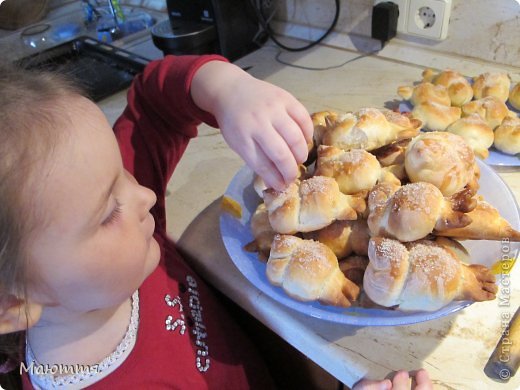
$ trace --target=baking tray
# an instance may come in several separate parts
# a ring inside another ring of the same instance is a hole
[[[81,86],[92,100],[98,101],[128,87],[135,75],[141,72],[151,60],[86,36],[82,36],[70,41],[17,61],[19,65],[27,69],[40,69],[60,72],[69,75]]]

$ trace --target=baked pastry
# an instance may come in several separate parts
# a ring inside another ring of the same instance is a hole
[[[413,87],[405,86],[399,87],[397,93],[404,99],[409,100],[412,105],[415,106],[424,103],[436,103],[447,106],[451,106],[451,100],[446,87],[442,85],[435,85],[429,82],[422,82]]]
[[[292,183],[282,191],[268,189],[264,191],[264,202],[268,211],[269,220],[274,232],[286,234],[293,234],[297,232],[307,232],[320,229],[330,224],[335,220],[356,220],[358,213],[364,213],[366,206],[365,200],[360,196],[345,195],[340,191],[337,183],[333,178],[321,176],[314,176],[308,179]]]
[[[318,154],[315,175],[331,177],[337,181],[340,191],[346,194],[354,194],[362,191],[369,190],[375,185],[381,174],[381,167],[375,156],[362,149],[352,149],[347,151],[331,146],[322,145],[318,147]]]
[[[509,102],[511,106],[520,111],[520,82],[518,82],[511,90],[509,94]]]
[[[407,180],[405,168],[404,169],[404,164],[399,164],[391,165],[386,167],[382,167],[380,176],[377,183],[388,182],[398,186],[402,184],[402,182]]]
[[[405,151],[409,144],[412,138],[407,138],[392,143],[384,146],[373,151],[371,153],[375,155],[379,162],[382,167],[390,166],[398,164],[404,164]]]
[[[313,136],[315,145],[318,146],[322,144],[322,137],[323,135],[331,125],[337,121],[338,114],[334,111],[322,111],[316,112],[311,114],[311,118],[313,123],[314,129],[314,134]]]
[[[452,237],[458,239],[483,240],[497,240],[520,241],[520,232],[514,229],[506,219],[502,217],[497,209],[482,199],[479,199],[474,209],[466,214],[471,219],[471,223],[463,227],[457,228],[448,228],[441,231],[434,232],[435,235],[448,237]]]
[[[324,228],[317,231],[304,234],[304,238],[318,241],[328,246],[339,259],[346,257],[353,253],[360,255],[366,256],[368,252],[368,243],[370,235],[366,219],[359,219],[354,221],[336,221]]]
[[[445,131],[461,136],[473,150],[476,156],[482,159],[486,159],[489,155],[489,149],[492,145],[494,140],[494,135],[493,131],[480,115],[474,113],[456,121],[449,126]]]
[[[416,118],[411,117],[408,113],[401,113],[396,111],[385,109],[380,109],[381,112],[385,117],[389,123],[392,129],[392,133],[399,134],[398,140],[401,140],[408,133],[410,137],[417,135],[420,130],[422,126],[422,122]]]
[[[256,174],[254,174],[253,185],[253,187],[255,191],[260,198],[263,198],[263,193],[267,188],[266,184],[260,176]],[[302,164],[301,163],[298,167],[299,169],[297,179],[303,179],[311,176],[309,172],[308,171],[308,167]]]
[[[494,96],[503,102],[507,101],[510,92],[511,82],[509,75],[507,73],[493,72],[487,72],[473,78],[473,86],[474,98],[476,100],[490,96]]]
[[[421,240],[404,244],[392,239],[377,237],[373,237],[369,244],[369,263],[365,272],[363,282],[364,290],[370,299],[380,305],[387,307],[395,307],[400,310],[409,310],[432,311],[437,310],[455,300],[461,300],[482,301],[495,299],[497,290],[494,275],[485,267],[481,265],[465,265],[458,257],[453,247],[457,246],[455,242]]]
[[[362,288],[363,280],[364,273],[369,262],[368,256],[361,256],[353,255],[339,261],[339,265],[340,269],[347,278],[354,283],[361,289]]]
[[[415,105],[410,115],[419,120],[423,123],[423,128],[428,131],[443,131],[452,123],[461,117],[461,108],[457,107],[449,106],[433,102],[426,102]]]
[[[363,149],[369,151],[376,149],[400,139],[413,137],[419,132],[421,124],[418,120],[413,121],[400,114],[395,113],[393,114],[374,108],[365,108],[353,113],[349,113],[338,116],[337,120],[327,128],[322,136],[322,144],[336,147],[344,150],[357,149]],[[409,123],[410,127],[405,127]]]
[[[495,129],[494,136],[494,144],[495,148],[505,153],[513,155],[520,153],[520,118],[516,117],[506,117],[502,123]]]
[[[475,159],[473,151],[470,146],[466,143],[462,137],[448,132],[430,132],[428,133],[423,133],[412,139],[405,152],[405,167],[408,178],[412,182],[418,182],[423,181],[433,184],[440,189],[443,195],[450,196],[460,191],[475,179]]]
[[[349,307],[359,294],[359,287],[347,278],[340,269],[336,256],[326,245],[312,240],[305,240],[294,236],[282,235],[275,235],[266,268],[266,275],[270,283],[276,286],[280,286],[292,298],[302,301],[317,301],[325,305]]]
[[[489,96],[481,99],[472,101],[462,106],[462,116],[468,116],[474,113],[479,114],[487,123],[492,129],[494,129],[501,124],[504,118],[512,114],[511,113],[506,104],[498,98],[494,96]]]
[[[459,107],[473,99],[473,89],[469,82],[463,75],[458,72],[448,69],[436,74],[431,69],[427,69],[422,73],[423,81],[431,82],[435,85],[441,85],[447,88],[449,97],[451,101],[451,105]]]
[[[251,217],[250,225],[252,234],[254,238],[254,241],[246,245],[246,250],[259,253],[261,259],[267,260],[275,233],[270,224],[268,217],[268,213],[264,203],[260,203]]]
[[[424,182],[406,184],[396,189],[387,183],[377,184],[369,194],[368,201],[369,214],[367,223],[372,236],[377,236],[393,238],[403,242],[408,242],[421,239],[436,231],[441,231],[449,228],[464,227],[472,221],[464,212],[455,209],[456,205],[442,195],[440,190],[432,184]]]

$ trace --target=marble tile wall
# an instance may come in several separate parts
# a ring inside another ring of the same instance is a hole
[[[451,53],[506,65],[520,67],[520,0],[453,0],[452,10],[447,40],[435,41],[414,37],[398,35],[397,39],[408,44],[445,53]],[[278,0],[276,31],[284,35],[308,39],[314,39],[331,24],[334,14],[334,0]],[[335,31],[346,35],[347,39],[334,41],[334,45],[342,45],[347,48],[364,49],[369,50],[374,43],[370,43],[371,19],[373,0],[341,0],[341,12]]]

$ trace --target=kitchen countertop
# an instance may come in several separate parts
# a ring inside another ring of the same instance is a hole
[[[359,327],[334,324],[298,313],[277,303],[248,282],[232,263],[223,245],[219,230],[220,198],[231,180],[244,162],[228,148],[218,130],[202,125],[199,131],[199,137],[191,142],[168,187],[167,209],[169,233],[193,259],[192,265],[215,286],[259,320],[308,357],[349,387],[362,377],[383,378],[394,370],[427,368],[437,389],[520,389],[520,373],[504,384],[486,377],[483,370],[504,328],[501,316],[506,311],[512,314],[520,304],[520,267],[516,266],[510,277],[510,294],[507,307],[499,307],[499,300],[474,304],[452,315],[413,325],[389,327]],[[419,79],[425,63],[442,69],[450,67],[468,75],[476,75],[485,71],[502,70],[510,72],[514,79],[520,77],[520,68],[503,67],[470,59],[431,53],[390,43],[380,53],[368,55],[320,45],[302,53],[281,53],[281,61],[304,67],[330,68],[327,72],[286,66],[276,61],[277,48],[269,45],[237,61],[238,66],[251,67],[248,72],[255,76],[285,88],[297,97],[311,112],[329,109],[348,111],[364,107],[381,107],[395,104],[397,86],[410,85]],[[112,123],[123,109],[126,94],[122,92],[99,103]],[[515,170],[503,170],[499,173],[520,203],[520,168]],[[385,53],[402,53],[399,60],[385,59]]]

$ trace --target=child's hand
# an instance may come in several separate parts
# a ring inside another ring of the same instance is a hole
[[[217,120],[224,138],[230,147],[241,156],[254,171],[261,176],[267,186],[280,190],[295,180],[298,173],[298,165],[307,160],[308,146],[312,139],[313,126],[310,116],[304,106],[289,93],[271,84],[254,78],[234,65],[217,61],[212,61],[202,66],[197,72],[192,83],[191,94],[195,103],[201,108],[213,114]]]
[[[386,379],[381,381],[377,381],[364,379],[354,385],[353,390],[430,390],[434,388],[426,370],[420,369],[415,374],[411,382],[409,373],[405,371],[398,371],[394,376],[392,380]]]

